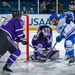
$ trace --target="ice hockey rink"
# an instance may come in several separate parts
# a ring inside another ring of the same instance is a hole
[[[10,75],[75,75],[75,65],[69,66],[71,65],[66,64],[69,62],[66,60],[64,60],[65,51],[64,48],[64,40],[59,43],[56,43],[58,44],[54,47],[58,50],[59,50],[60,54],[60,58],[63,58],[61,59],[60,60],[60,64],[58,59],[58,61],[54,61],[45,63],[39,62],[34,62],[30,60],[31,61],[26,62],[25,59],[17,59],[17,60],[11,67],[11,68],[13,71],[14,72]],[[8,56],[9,56],[9,53],[5,54],[0,60],[0,75],[3,75],[1,74],[2,68],[4,65]],[[56,41],[55,40],[55,39],[58,34],[56,31],[53,31],[53,46]],[[30,42],[29,43],[31,44],[32,37],[36,34],[36,31],[30,31]],[[33,53],[34,49],[30,47],[29,50],[31,52],[29,52],[31,56]],[[25,46],[20,45],[20,49],[23,51],[25,51]],[[23,56],[23,57],[20,58],[26,57],[25,56],[25,52]]]

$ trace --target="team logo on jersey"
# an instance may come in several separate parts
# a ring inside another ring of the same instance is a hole
[[[40,42],[38,45],[39,48],[42,48],[42,44]]]

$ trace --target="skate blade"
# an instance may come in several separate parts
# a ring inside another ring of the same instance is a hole
[[[3,70],[1,73],[3,75],[11,75],[11,73]]]

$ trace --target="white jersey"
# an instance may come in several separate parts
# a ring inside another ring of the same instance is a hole
[[[58,33],[60,33],[61,34],[62,33],[65,36],[65,38],[67,38],[70,37],[71,35],[75,34],[75,24],[73,23],[72,20],[70,24],[66,24],[66,17],[64,16],[61,19],[59,19],[59,22],[56,29]],[[66,26],[66,27],[65,26]],[[64,28],[65,27],[65,28]]]
[[[57,32],[60,33],[62,32],[62,30],[66,24],[65,21],[66,19],[65,18],[61,18],[58,23],[58,24],[56,28]]]
[[[70,25],[67,25],[65,29],[64,28],[64,33],[63,33],[65,36],[67,38],[73,35],[74,33],[75,35],[75,24],[71,21]]]
[[[0,26],[1,26],[6,18],[5,16],[1,16],[0,19]]]

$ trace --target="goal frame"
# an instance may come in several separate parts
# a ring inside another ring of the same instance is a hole
[[[25,31],[26,31],[25,35],[25,39],[27,39],[29,43],[29,16],[26,14],[21,15],[26,17],[25,21],[26,21],[25,25],[26,23],[25,27]],[[26,47],[26,61],[29,61],[29,45],[25,45]]]

